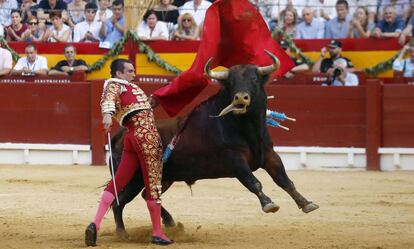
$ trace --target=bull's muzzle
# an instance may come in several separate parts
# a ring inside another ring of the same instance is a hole
[[[249,94],[244,92],[239,92],[234,95],[232,103],[221,111],[219,115],[215,117],[220,117],[225,115],[231,112],[236,115],[246,114],[247,110],[247,109],[251,102],[251,98]]]

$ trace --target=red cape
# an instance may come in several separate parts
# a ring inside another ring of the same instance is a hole
[[[283,75],[294,66],[293,62],[280,46],[272,37],[270,32],[260,13],[256,9],[248,0],[217,0],[207,11],[203,28],[202,37],[197,55],[190,69],[184,72],[174,79],[171,84],[159,89],[153,94],[159,99],[161,104],[165,110],[170,116],[174,116],[195,98],[210,82],[204,75],[204,66],[208,59],[213,57],[212,69],[218,66],[230,67],[239,64],[254,64],[260,66],[273,64],[271,58],[264,53],[265,48],[277,56],[281,63],[279,70],[273,75],[278,76]]]

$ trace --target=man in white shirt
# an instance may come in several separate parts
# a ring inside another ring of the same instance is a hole
[[[11,52],[1,47],[1,42],[0,44],[0,76],[6,75],[9,74],[13,66],[12,63],[12,57]]]
[[[85,5],[85,21],[79,23],[75,25],[74,30],[74,36],[73,41],[76,42],[98,42],[100,41],[99,32],[101,27],[101,23],[97,21],[95,21],[95,19],[97,8],[96,4],[92,3],[89,3]]]
[[[17,75],[31,76],[38,75],[46,75],[48,71],[47,59],[45,57],[37,55],[37,49],[35,45],[33,44],[30,44],[26,45],[25,50],[26,57],[23,57],[18,60],[13,70],[12,69],[12,74]]]
[[[347,62],[344,58],[339,58],[334,61],[334,69],[331,74],[332,80],[330,85],[333,86],[358,86],[359,82],[358,76],[356,74],[349,72],[349,70],[347,67]]]
[[[392,67],[394,71],[402,72],[404,77],[414,77],[414,46],[411,46],[408,44],[403,47],[398,56],[394,61],[393,63],[393,67]],[[406,59],[404,59],[405,54],[406,54],[408,53],[410,58]]]
[[[205,0],[192,0],[187,2],[179,8],[179,14],[181,15],[185,13],[190,13],[194,18],[198,26],[199,25],[200,26],[204,21],[207,9],[211,6],[211,3]]]

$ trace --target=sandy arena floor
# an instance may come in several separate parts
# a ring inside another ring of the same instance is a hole
[[[181,225],[177,228],[167,230],[167,234],[177,242],[167,248],[233,248],[237,249],[278,248],[376,248],[414,248],[414,172],[362,172],[290,171],[289,175],[304,196],[320,205],[320,209],[308,214],[302,213],[288,195],[276,186],[264,171],[254,173],[263,182],[264,190],[281,208],[276,214],[266,214],[262,212],[258,200],[235,179],[206,180],[197,182],[191,190],[185,185],[177,182],[164,196],[164,205]],[[93,217],[101,190],[99,186],[109,179],[109,173],[106,167],[72,166],[17,166],[1,165],[0,172],[0,249],[19,248],[85,248],[83,240],[84,229]],[[140,197],[127,206],[124,213],[125,221],[130,237],[129,241],[122,241],[114,235],[114,225],[112,211],[104,219],[98,240],[98,248],[161,248],[148,243],[150,234],[150,222],[144,202]]]

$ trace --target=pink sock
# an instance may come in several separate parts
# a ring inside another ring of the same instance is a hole
[[[161,227],[161,220],[160,216],[161,212],[161,204],[155,202],[157,201],[153,200],[150,200],[148,201],[147,202],[147,206],[150,214],[153,230],[153,236],[156,236],[161,238],[165,240],[171,240],[162,232]]]
[[[115,196],[111,193],[107,191],[104,191],[102,194],[101,200],[99,204],[95,218],[93,222],[95,223],[97,231],[99,230],[101,223],[102,220],[110,206],[115,198]]]

